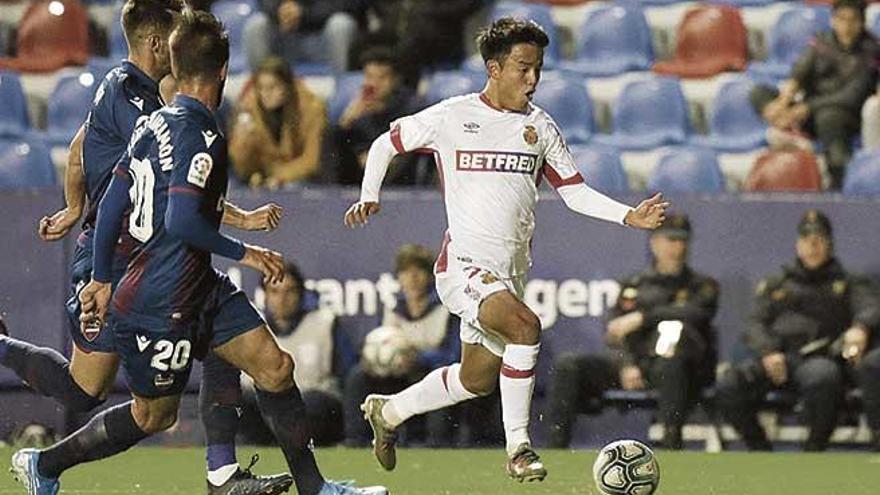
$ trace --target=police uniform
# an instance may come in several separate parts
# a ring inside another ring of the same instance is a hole
[[[870,426],[875,431],[880,431],[880,349],[870,350],[871,344],[857,367],[849,370],[841,356],[841,336],[851,325],[861,324],[875,334],[880,323],[880,306],[874,289],[866,279],[847,272],[833,256],[826,264],[816,269],[807,269],[799,259],[784,267],[781,273],[764,279],[757,285],[754,310],[749,320],[744,339],[750,350],[761,356],[779,352],[785,355],[788,381],[783,387],[795,391],[803,402],[805,422],[811,431],[804,447],[809,450],[824,450],[834,429],[848,379],[855,378],[862,383]],[[734,367],[719,380],[718,404],[727,421],[735,427],[751,450],[768,450],[770,446],[765,433],[757,422],[756,413],[767,391],[774,387],[759,359],[751,359]],[[825,214],[811,209],[805,214],[798,227],[799,235],[819,234],[831,240],[831,225]]]
[[[551,393],[552,426],[551,441],[553,447],[563,448],[568,446],[575,414],[587,412],[605,390],[620,387],[619,374],[622,367],[628,365],[638,366],[649,385],[655,388],[659,395],[659,413],[667,432],[664,442],[670,448],[680,448],[680,431],[688,409],[699,398],[701,389],[712,381],[716,359],[716,338],[711,322],[716,314],[719,290],[717,282],[710,277],[697,273],[686,265],[678,275],[660,274],[652,267],[622,281],[620,295],[614,307],[609,310],[608,321],[632,312],[640,311],[644,318],[642,326],[625,338],[622,347],[606,354],[594,355],[564,355],[555,363],[554,387]],[[665,224],[653,234],[688,239],[690,232],[690,223],[684,215],[670,215]],[[681,334],[662,356],[658,355],[659,323],[665,321],[681,322]]]

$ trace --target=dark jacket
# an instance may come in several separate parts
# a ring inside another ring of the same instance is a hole
[[[818,35],[794,64],[791,75],[805,92],[805,102],[813,113],[827,106],[836,106],[852,112],[858,116],[863,103],[871,95],[875,88],[877,75],[877,63],[880,56],[880,44],[867,32],[847,50],[842,47],[832,32],[827,32]]]
[[[782,273],[762,280],[757,286],[754,310],[751,314],[745,336],[746,343],[754,351],[762,355],[774,352],[809,354],[815,352],[827,352],[839,336],[854,323],[860,323],[868,327],[875,335],[880,324],[880,305],[874,288],[867,279],[846,272],[835,258],[817,270],[807,270],[799,260],[783,267]]]
[[[625,364],[636,364],[642,366],[648,361],[655,357],[655,347],[659,334],[657,330],[658,323],[665,320],[680,320],[684,325],[682,336],[675,351],[697,361],[705,360],[708,367],[714,368],[716,356],[716,335],[711,323],[717,311],[719,290],[717,282],[710,277],[699,274],[686,265],[680,274],[673,276],[660,274],[653,267],[621,281],[621,294],[614,307],[610,309],[607,317],[608,321],[631,312],[642,311],[645,321],[640,329],[628,335],[620,352]]]
[[[305,32],[313,32],[321,30],[330,16],[337,12],[346,12],[356,16],[365,10],[365,0],[296,0],[302,9],[302,16],[299,26],[299,30]],[[279,7],[284,0],[260,0],[260,9],[270,17],[274,24],[278,24],[277,12]]]

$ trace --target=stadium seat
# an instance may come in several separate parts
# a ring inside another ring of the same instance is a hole
[[[126,58],[128,50],[127,45],[121,23],[121,17],[123,2],[118,2],[114,11],[113,21],[110,26],[108,37],[109,51],[109,57],[117,61]]]
[[[89,54],[88,16],[85,7],[77,0],[41,0],[30,3],[19,22],[16,40],[16,57],[10,58],[6,57],[0,58],[0,69],[8,69],[31,73],[50,72],[68,66],[81,66],[86,64]]]
[[[45,143],[40,139],[32,137],[0,139],[0,188],[5,189],[39,188],[55,186],[57,181],[49,150]]]
[[[843,186],[843,193],[847,195],[880,195],[880,151],[874,150],[863,150],[857,154],[847,166],[846,174]]]
[[[756,113],[750,101],[749,94],[754,84],[748,78],[740,78],[723,83],[720,87],[713,101],[709,116],[709,136],[695,136],[691,138],[691,143],[710,147],[720,152],[736,152],[753,150],[762,147],[766,142],[766,124]]]
[[[793,8],[782,13],[769,33],[768,38],[768,55],[766,61],[751,63],[746,71],[756,79],[769,80],[780,80],[788,77],[793,63],[800,55],[817,32],[829,29],[830,25],[830,14],[827,8],[802,6]]]
[[[565,61],[560,64],[561,69],[574,71],[587,76],[602,77],[615,75],[630,71],[649,70],[654,60],[651,32],[643,12],[637,4],[629,3],[619,3],[600,7],[592,11],[580,28],[577,36],[578,42],[576,61]]]
[[[94,74],[88,71],[84,71],[79,73],[62,76],[58,81],[55,88],[49,98],[47,108],[47,133],[49,143],[54,146],[62,146],[67,145],[88,114],[96,90],[101,81]]]
[[[5,71],[0,71],[0,136],[18,135],[30,128],[30,122],[27,107],[26,97],[23,91],[19,76],[13,72]]]
[[[243,0],[219,0],[211,5],[211,12],[222,21],[229,35],[230,47],[229,74],[236,74],[248,71],[248,64],[245,53],[243,37],[244,27],[247,20],[255,11],[251,1]]]
[[[86,67],[89,72],[93,73],[98,81],[102,80],[107,73],[121,63],[121,59],[119,60],[111,58],[95,57],[91,57]]]
[[[427,105],[432,105],[450,97],[476,92],[479,92],[484,86],[486,78],[485,74],[467,71],[439,71],[435,72],[428,77],[428,84],[424,98]]]
[[[613,133],[609,135],[595,134],[590,142],[597,144],[614,146],[626,150],[645,150],[665,145],[683,143],[689,133],[688,108],[680,86],[676,79],[664,77],[652,77],[647,79],[632,81],[626,84],[613,105]]]
[[[571,147],[572,155],[579,171],[587,185],[604,193],[625,192],[629,191],[628,179],[623,169],[618,151],[609,147],[576,145]]]
[[[652,69],[659,74],[672,75],[687,78],[708,78],[726,71],[742,71],[746,66],[748,58],[747,35],[746,29],[738,9],[728,5],[702,5],[690,9],[685,15],[678,27],[676,36],[677,42],[674,59],[667,61],[657,62]]]
[[[820,191],[822,187],[820,173],[815,155],[805,151],[767,151],[758,156],[745,182],[744,189],[748,191]]]
[[[715,152],[707,148],[690,146],[671,149],[661,157],[650,177],[647,190],[654,191],[677,193],[719,193],[725,191],[725,182],[717,160]]]
[[[874,17],[869,20],[867,28],[875,37],[880,37],[880,15],[876,14],[872,16]]]
[[[502,1],[496,3],[490,16],[491,20],[495,20],[501,17],[508,16],[529,19],[534,21],[544,28],[550,40],[550,43],[545,52],[545,56],[544,60],[545,68],[554,68],[557,63],[562,59],[561,50],[560,37],[556,26],[552,18],[550,6],[542,4],[528,3],[512,1]]]
[[[593,120],[593,109],[586,85],[583,80],[572,79],[560,74],[547,73],[541,81],[534,96],[534,102],[551,116],[557,124],[567,142],[571,144],[583,143],[587,142],[595,131]]]
[[[340,75],[336,77],[333,95],[329,98],[328,107],[328,120],[331,125],[335,125],[359,90],[363,81],[363,74],[358,71],[352,71]]]

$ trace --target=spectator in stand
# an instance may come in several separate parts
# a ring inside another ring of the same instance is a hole
[[[405,84],[414,87],[418,82],[423,68],[435,67],[446,68],[457,68],[466,54],[464,29],[468,18],[486,4],[491,3],[484,0],[370,0],[368,9],[379,20],[379,28],[366,36],[362,45],[367,47],[380,46],[393,47],[401,59],[401,65],[404,69],[403,77]]]
[[[759,357],[737,365],[719,378],[717,404],[725,419],[734,426],[750,450],[771,450],[771,445],[755,414],[769,389],[792,390],[802,399],[804,419],[810,431],[804,447],[808,452],[825,450],[835,427],[847,383],[852,377],[862,387],[865,410],[873,436],[873,448],[880,449],[880,342],[876,335],[880,326],[880,306],[875,287],[863,278],[847,272],[834,256],[831,222],[824,214],[816,210],[808,210],[799,223],[796,247],[797,259],[779,274],[765,279],[758,284],[754,310],[744,336],[747,345]]]
[[[410,344],[418,350],[417,358],[411,361],[409,367],[401,372],[399,377],[379,377],[371,374],[364,365],[355,365],[347,376],[345,386],[345,408],[347,443],[353,446],[368,445],[372,436],[368,425],[363,419],[360,405],[370,393],[392,394],[399,391],[418,381],[429,371],[437,367],[456,362],[460,354],[457,321],[442,305],[433,285],[433,255],[427,248],[410,244],[402,246],[397,253],[395,272],[401,288],[395,307],[385,307],[380,326],[395,326],[403,330]],[[447,445],[451,437],[449,411],[438,411],[429,415],[427,419],[427,442],[433,446]],[[408,437],[416,436],[410,428]]]
[[[253,186],[265,186],[270,188],[314,178],[319,170],[322,140],[326,127],[326,105],[300,81],[295,79],[287,62],[277,57],[270,57],[261,62],[239,99],[237,111],[230,138],[229,150],[235,172],[241,180]]]
[[[260,0],[261,11],[251,16],[246,23],[243,35],[246,53],[250,66],[255,70],[263,59],[271,55],[280,56],[292,65],[299,63],[327,63],[337,72],[346,71],[349,51],[358,31],[358,24],[356,17],[361,10],[360,3],[364,0]]]
[[[375,139],[388,130],[390,123],[400,117],[419,110],[419,101],[412,89],[402,84],[398,60],[389,48],[375,48],[363,53],[362,58],[364,80],[359,92],[349,104],[333,129],[334,141],[339,154],[337,182],[350,185],[360,184],[368,150]],[[420,178],[418,167],[411,166],[417,157],[410,155],[394,161],[386,179],[386,184],[397,184],[431,182]]]
[[[342,379],[357,360],[357,355],[345,332],[338,328],[335,316],[329,310],[318,308],[318,294],[305,290],[303,277],[296,265],[288,263],[285,268],[286,277],[281,283],[264,285],[267,323],[275,334],[280,347],[291,354],[296,362],[294,374],[306,405],[306,413],[316,445],[332,445],[345,439],[342,400]],[[243,419],[242,430],[249,440],[256,443],[269,443],[273,441],[273,435],[263,423],[255,402],[253,383],[246,375],[242,374],[247,406]]]
[[[687,263],[691,228],[689,220],[685,215],[669,215],[665,222],[650,235],[650,248],[653,260],[650,267],[622,282],[620,296],[608,316],[606,340],[613,351],[609,354],[564,354],[556,361],[550,400],[551,446],[555,448],[569,447],[574,420],[579,412],[595,412],[604,391],[614,388],[637,390],[653,387],[658,391],[659,415],[665,429],[663,446],[672,449],[682,449],[682,426],[689,410],[700,398],[702,388],[712,383],[717,359],[715,333],[711,323],[717,311],[718,285],[713,278],[695,272]]]
[[[846,165],[852,154],[852,141],[860,131],[860,112],[864,102],[873,91],[877,80],[877,63],[880,56],[880,45],[865,28],[865,7],[862,0],[835,0],[832,8],[831,31],[818,35],[794,65],[790,78],[783,83],[781,92],[775,86],[759,85],[752,90],[752,104],[775,131],[786,131],[796,137],[805,132],[823,145],[833,190],[841,187]]]

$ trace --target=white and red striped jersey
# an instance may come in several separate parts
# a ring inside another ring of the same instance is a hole
[[[571,208],[589,215],[620,223],[630,208],[610,199],[586,186],[555,123],[547,113],[532,104],[524,113],[496,109],[483,94],[471,94],[448,99],[413,115],[400,118],[392,123],[389,137],[397,153],[416,151],[433,153],[439,169],[447,215],[448,230],[437,268],[442,271],[445,256],[454,255],[490,269],[505,278],[525,274],[531,265],[530,245],[534,230],[534,211],[538,197],[538,185],[543,177],[558,190]],[[372,174],[368,160],[361,200],[377,201],[381,179]],[[589,201],[590,205],[573,206],[567,195],[576,202]]]

